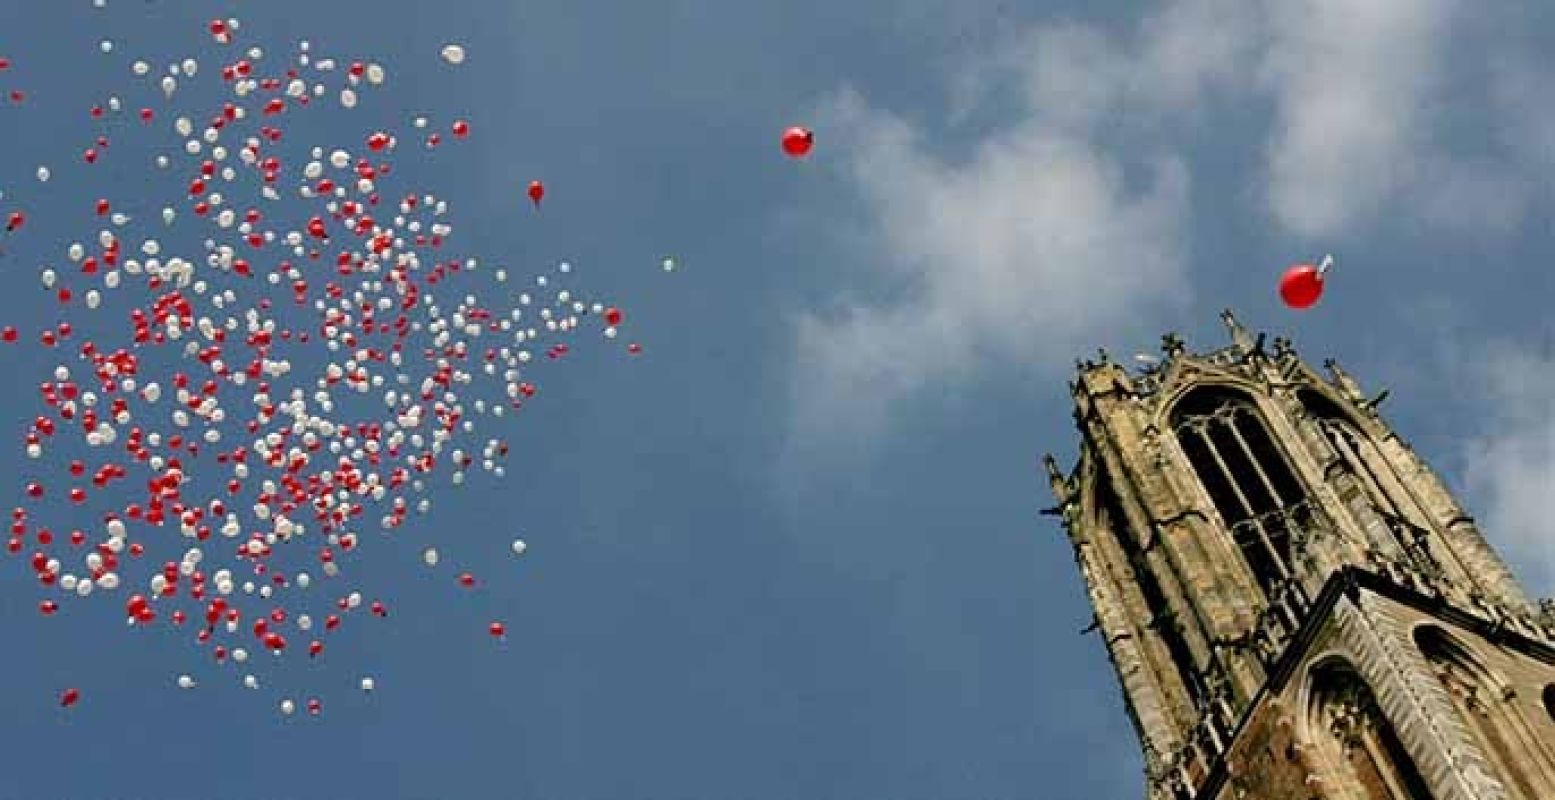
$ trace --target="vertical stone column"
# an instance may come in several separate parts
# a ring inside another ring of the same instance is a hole
[[[1196,655],[1205,665],[1217,659],[1227,667],[1239,705],[1253,697],[1263,680],[1261,667],[1252,653],[1224,653],[1214,642],[1235,638],[1250,629],[1257,618],[1253,598],[1261,597],[1261,591],[1251,580],[1228,533],[1196,511],[1197,504],[1183,502],[1168,477],[1174,473],[1168,462],[1156,463],[1147,455],[1143,433],[1128,417],[1114,415],[1109,428],[1092,431],[1100,457],[1115,480],[1128,482],[1130,491],[1119,494],[1126,510],[1137,517],[1142,530],[1156,530],[1162,535],[1146,554],[1158,576],[1169,581],[1175,588],[1176,611],[1182,619],[1194,621],[1185,632]],[[1157,526],[1152,520],[1169,520]]]
[[[1532,606],[1527,595],[1504,560],[1490,545],[1471,518],[1451,494],[1442,480],[1397,434],[1390,432],[1379,445],[1383,458],[1405,486],[1415,495],[1438,529],[1444,531],[1448,545],[1471,572],[1473,581],[1482,587],[1486,593],[1518,614],[1531,614]]]
[[[1111,534],[1079,520],[1077,510],[1072,510],[1066,522],[1078,565],[1085,581],[1098,626],[1125,697],[1131,716],[1146,752],[1171,753],[1181,746],[1182,740],[1169,712],[1169,704],[1142,648],[1143,632],[1127,612],[1117,570],[1098,541]]]

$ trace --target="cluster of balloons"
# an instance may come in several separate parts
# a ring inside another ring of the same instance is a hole
[[[38,388],[41,407],[21,431],[31,476],[12,515],[7,552],[20,556],[43,594],[39,612],[53,618],[65,600],[128,590],[125,615],[132,626],[169,625],[186,630],[219,669],[234,668],[247,689],[262,685],[250,652],[324,654],[326,639],[363,611],[386,619],[388,606],[343,583],[350,556],[366,543],[364,527],[392,531],[431,507],[434,478],[459,485],[474,468],[502,477],[509,448],[500,437],[475,438],[477,431],[534,402],[538,369],[569,356],[568,338],[588,329],[615,341],[626,319],[623,310],[570,287],[571,266],[563,262],[515,291],[504,269],[448,254],[455,232],[448,198],[394,181],[405,129],[425,130],[432,120],[414,116],[399,130],[364,130],[358,140],[296,145],[309,111],[332,105],[348,111],[388,82],[382,65],[318,55],[305,40],[280,64],[263,47],[240,48],[241,21],[218,18],[207,23],[210,68],[187,56],[158,76],[145,60],[133,63],[132,103],[115,96],[89,110],[98,132],[85,137],[80,169],[91,179],[101,157],[133,165],[134,151],[107,136],[116,116],[138,121],[140,133],[125,138],[158,146],[146,181],[112,185],[81,204],[96,230],[60,247],[38,278],[58,310],[38,331],[5,326],[0,343],[30,343],[62,354]],[[1279,292],[1290,308],[1307,309],[1318,303],[1332,259],[1286,271]],[[814,132],[795,125],[780,137],[783,154],[801,160],[814,149]],[[180,105],[181,90],[205,79],[223,89],[217,104]],[[25,242],[26,212],[4,211],[8,240],[48,251],[55,243]],[[445,127],[455,142],[472,136],[470,121],[453,117]],[[464,64],[465,48],[447,43],[438,54],[446,66]],[[538,209],[547,187],[535,179],[526,194]],[[58,698],[65,708],[80,702],[80,689],[68,688]],[[454,582],[467,590],[479,585],[473,572],[461,571]],[[487,635],[504,640],[506,624],[490,620]],[[175,685],[194,690],[201,681],[186,672]],[[437,568],[443,556],[427,547],[423,563]],[[319,715],[323,701],[313,696],[302,707]],[[287,695],[278,708],[291,715],[299,705]],[[429,150],[443,141],[435,130],[423,140]],[[377,684],[366,676],[356,685],[370,693]]]
[[[387,71],[378,63],[333,59],[303,42],[279,61],[267,48],[243,45],[239,19],[215,19],[206,24],[205,52],[175,60],[163,75],[137,60],[127,94],[93,106],[79,170],[94,194],[79,202],[90,227],[74,242],[33,241],[24,209],[4,212],[9,245],[30,248],[45,263],[38,280],[56,308],[35,331],[5,326],[0,342],[58,353],[21,432],[28,476],[12,515],[7,546],[42,593],[40,614],[61,618],[62,602],[126,593],[124,612],[131,627],[168,626],[185,631],[209,662],[176,678],[178,688],[196,689],[205,670],[231,670],[247,689],[260,689],[266,665],[250,656],[301,651],[322,662],[327,640],[358,617],[387,618],[387,605],[348,577],[350,557],[368,543],[372,526],[389,533],[430,510],[437,484],[459,485],[475,469],[503,477],[509,448],[500,436],[479,435],[535,401],[540,370],[570,356],[569,338],[591,331],[611,343],[626,324],[624,310],[579,290],[565,262],[514,287],[504,269],[449,252],[456,235],[449,199],[397,180],[404,134],[433,125],[426,116],[406,119],[401,129],[364,130],[356,140],[307,143],[309,114],[329,106],[350,112],[367,92],[387,92]],[[221,88],[218,102],[182,101],[187,89],[206,81]],[[280,711],[322,713],[321,699],[285,696]],[[442,124],[455,142],[472,136],[470,121],[454,117]],[[442,62],[455,67],[467,59],[463,46],[449,43],[439,51]],[[120,169],[147,166],[128,181],[98,172],[108,158]],[[78,704],[82,690],[71,686],[58,696],[64,708]],[[480,584],[467,569],[449,582],[467,590]],[[490,620],[484,632],[501,641],[508,627]],[[527,196],[538,207],[546,188],[535,180]],[[529,545],[515,539],[510,554],[522,557]],[[371,693],[375,680],[364,676],[355,685]]]

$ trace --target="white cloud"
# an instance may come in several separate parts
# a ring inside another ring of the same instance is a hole
[[[844,91],[819,121],[869,224],[871,278],[880,286],[849,296],[838,308],[806,313],[796,321],[796,428],[831,438],[888,424],[897,402],[934,383],[1022,364],[1067,365],[1071,357],[1115,336],[1145,336],[1186,299],[1191,166],[1182,157],[1194,138],[1226,136],[1227,147],[1263,147],[1263,172],[1251,178],[1276,228],[1331,248],[1397,218],[1442,235],[1496,237],[1520,225],[1535,184],[1529,166],[1555,166],[1555,105],[1546,99],[1547,69],[1515,47],[1496,48],[1479,8],[1461,0],[1167,0],[1123,36],[1072,23],[1023,29],[966,64],[947,99],[953,134],[990,106],[1004,124],[955,155],[929,143],[944,136]],[[1448,129],[1461,98],[1485,113],[1479,141],[1454,140]],[[1220,108],[1236,109],[1252,125],[1234,137],[1206,127]],[[1234,187],[1205,190],[1236,197]]]
[[[1480,528],[1507,557],[1534,592],[1555,592],[1555,529],[1550,512],[1550,498],[1555,492],[1555,350],[1541,354],[1497,347],[1482,363],[1479,385],[1485,388],[1486,429],[1467,447],[1466,472],[1468,491],[1480,516]]]
[[[1443,143],[1442,127],[1482,98],[1470,94],[1448,103],[1454,67],[1472,69],[1498,48],[1469,23],[1485,10],[1462,0],[1295,0],[1273,4],[1270,49],[1260,68],[1261,87],[1273,96],[1276,108],[1267,146],[1267,202],[1276,221],[1290,232],[1315,238],[1348,235],[1390,217],[1415,217],[1431,226],[1484,236],[1503,233],[1521,221],[1530,186],[1515,153],[1468,156]],[[1486,127],[1508,124],[1508,119],[1484,119]]]
[[[1528,163],[1545,172],[1548,178],[1555,178],[1555,97],[1548,89],[1555,72],[1552,63],[1524,50],[1504,50],[1496,53],[1492,63],[1492,95],[1502,123],[1497,131],[1502,142],[1516,152]]]
[[[1158,99],[1130,83],[1136,71],[1108,40],[1085,28],[1040,30],[980,66],[1014,82],[1025,101],[1023,117],[980,142],[960,161],[925,147],[922,134],[907,122],[844,92],[822,116],[830,147],[847,153],[847,176],[867,208],[878,250],[879,279],[893,285],[889,299],[855,298],[840,309],[802,315],[797,324],[798,385],[796,410],[801,432],[826,437],[885,422],[897,402],[926,386],[995,363],[1062,362],[1109,331],[1144,331],[1143,320],[1184,299],[1183,239],[1189,195],[1187,169],[1169,152],[1143,158],[1105,146],[1094,133],[1104,119]],[[1187,92],[1200,66],[1189,65],[1172,73],[1175,91]]]

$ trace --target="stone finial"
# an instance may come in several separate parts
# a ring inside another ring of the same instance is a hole
[[[1236,318],[1231,309],[1226,309],[1221,313],[1221,318],[1229,333],[1234,344],[1244,351],[1252,349],[1253,345],[1253,339],[1250,333]]]
[[[1293,343],[1287,337],[1276,336],[1273,343],[1274,355],[1278,358],[1285,358],[1295,354]]]
[[[1054,497],[1061,503],[1067,502],[1070,498],[1070,491],[1068,481],[1061,471],[1055,458],[1052,454],[1045,454],[1042,459]]]
[[[1333,359],[1324,360],[1324,366],[1330,374],[1334,384],[1351,402],[1360,402],[1366,399],[1357,381],[1348,373]]]
[[[1098,364],[1105,366],[1111,364],[1112,360],[1110,354],[1105,347],[1097,349],[1098,357]]]
[[[1163,353],[1169,358],[1173,358],[1184,352],[1185,348],[1185,342],[1179,335],[1174,332],[1169,332],[1161,336],[1161,348]]]
[[[1358,404],[1362,409],[1368,412],[1375,412],[1378,407],[1390,397],[1391,393],[1391,389],[1383,388],[1376,396],[1362,401]]]

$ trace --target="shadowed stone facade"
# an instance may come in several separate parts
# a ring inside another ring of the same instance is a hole
[[[1227,311],[1230,346],[1195,355],[1174,334],[1163,337],[1163,358],[1145,370],[1128,370],[1106,356],[1080,363],[1072,389],[1082,442],[1077,467],[1066,475],[1050,456],[1044,459],[1052,491],[1095,611],[1095,625],[1118,676],[1145,757],[1148,800],[1555,800],[1555,606],[1533,603],[1442,481],[1383,420],[1376,409],[1387,392],[1369,400],[1352,377],[1331,361],[1321,377],[1284,340],[1252,335]]]

